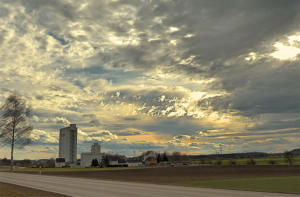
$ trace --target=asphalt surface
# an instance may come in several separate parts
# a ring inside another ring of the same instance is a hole
[[[35,175],[14,173],[0,172],[0,182],[9,183],[42,190],[49,191],[75,197],[126,197],[151,197],[155,196],[168,197],[294,197],[299,197],[299,195],[272,193],[259,192],[241,191],[230,190],[214,189],[197,188],[176,186],[158,185],[153,184],[133,183],[113,181],[107,181],[87,179],[77,178],[71,178],[55,176]]]

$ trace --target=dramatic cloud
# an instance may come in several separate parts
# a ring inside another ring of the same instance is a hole
[[[18,91],[33,107],[32,123],[35,129],[32,135],[34,144],[22,150],[24,157],[56,157],[58,129],[72,123],[76,123],[80,129],[79,135],[78,152],[87,151],[93,141],[101,141],[103,151],[133,155],[152,149],[157,151],[172,150],[181,151],[192,154],[213,153],[222,145],[224,152],[266,151],[270,152],[283,151],[296,148],[300,139],[300,88],[300,26],[299,1],[295,0],[212,1],[208,0],[170,0],[154,1],[144,0],[120,1],[96,0],[68,1],[28,0],[24,1],[0,0],[0,99],[1,103],[13,91]],[[6,155],[6,150],[1,157]]]

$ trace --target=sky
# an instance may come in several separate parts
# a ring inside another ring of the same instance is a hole
[[[31,123],[35,129],[31,132],[32,145],[15,150],[16,159],[34,159],[58,157],[58,141],[59,129],[72,123],[78,125],[78,154],[89,151],[92,143],[99,142],[102,147],[102,152],[135,156],[147,150],[174,152],[178,151],[188,154],[214,154],[222,147],[223,153],[246,152],[280,152],[300,148],[300,1],[294,0],[219,0],[215,1],[207,0],[59,0],[0,0],[0,104],[15,90],[34,108]],[[0,158],[9,157],[10,153],[9,147],[1,145]]]

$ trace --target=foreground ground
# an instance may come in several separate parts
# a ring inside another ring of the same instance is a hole
[[[287,176],[283,177],[262,177],[254,178],[232,179],[211,180],[205,181],[190,181],[178,183],[174,183],[180,185],[196,187],[219,188],[227,189],[242,190],[262,191],[273,192],[292,193],[296,193],[300,194],[300,176]]]
[[[47,197],[67,197],[64,195],[59,194],[55,193],[39,190],[25,187],[9,184],[0,182],[0,197],[42,197],[40,196]]]
[[[151,197],[155,196],[174,197],[180,197],[184,196],[193,197],[249,197],[295,197],[298,195],[288,194],[271,193],[261,192],[237,191],[233,190],[211,189],[188,187],[162,185],[152,184],[134,183],[114,181],[109,181],[88,179],[64,177],[54,176],[36,175],[16,173],[0,172],[0,182],[4,182],[44,190],[59,193],[70,196],[82,196],[97,197],[95,196],[115,197],[119,196],[126,197]]]
[[[176,185],[199,187],[206,187],[219,188],[264,191],[290,193],[300,193],[300,166],[283,166],[205,166],[183,167],[173,168],[169,167],[157,168],[144,168],[130,169],[124,168],[118,169],[114,168],[102,169],[44,169],[43,172],[44,175],[49,175],[84,178],[95,179],[136,182]],[[17,172],[24,173],[38,174],[38,169],[24,169]]]

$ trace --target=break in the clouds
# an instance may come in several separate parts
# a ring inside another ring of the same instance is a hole
[[[57,153],[58,129],[72,123],[76,123],[80,129],[79,134],[79,153],[87,150],[93,141],[100,141],[105,152],[135,155],[147,150],[164,151],[180,151],[192,154],[201,154],[214,153],[221,143],[224,152],[255,151],[278,152],[299,147],[300,133],[300,26],[299,1],[293,0],[214,1],[204,0],[186,1],[168,0],[158,1],[146,0],[114,1],[84,0],[80,1],[34,0],[0,0],[0,98],[2,102],[15,89],[30,102],[34,110],[32,121],[35,129],[32,134],[33,144],[20,150],[16,156],[20,158],[56,157]],[[3,148],[0,157],[8,156],[8,149]]]

